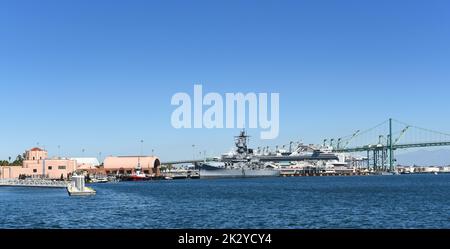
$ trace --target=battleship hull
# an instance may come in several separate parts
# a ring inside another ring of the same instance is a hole
[[[268,169],[247,169],[243,168],[239,169],[237,168],[235,169],[200,169],[200,178],[232,178],[255,177],[272,177],[279,176],[280,174],[278,170]]]

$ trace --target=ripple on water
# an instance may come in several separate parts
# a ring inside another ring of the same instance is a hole
[[[333,177],[303,177],[281,178],[240,179],[184,180],[141,182],[137,183],[129,182],[93,185],[98,195],[89,197],[69,197],[65,190],[59,189],[0,188],[0,212],[5,215],[0,216],[0,228],[7,228],[450,228],[450,175],[412,175],[407,176]]]

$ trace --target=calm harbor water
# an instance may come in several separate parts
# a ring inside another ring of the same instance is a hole
[[[301,177],[245,179],[185,180],[141,182],[124,182],[93,185],[97,192],[97,196],[85,197],[69,197],[64,189],[53,189],[0,187],[0,228],[446,228],[450,228],[450,174],[442,175],[361,176],[349,177]]]

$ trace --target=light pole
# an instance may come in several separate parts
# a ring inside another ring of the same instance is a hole
[[[141,167],[140,162],[140,157],[142,156],[143,152],[143,144],[144,140],[141,139],[140,142],[141,143],[140,154],[138,157],[138,168],[140,171]]]

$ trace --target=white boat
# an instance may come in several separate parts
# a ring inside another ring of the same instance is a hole
[[[386,176],[394,175],[394,173],[390,172],[383,172],[385,171],[376,173],[377,175]]]
[[[106,183],[110,181],[105,177],[103,178],[93,178],[91,179],[91,183]]]

